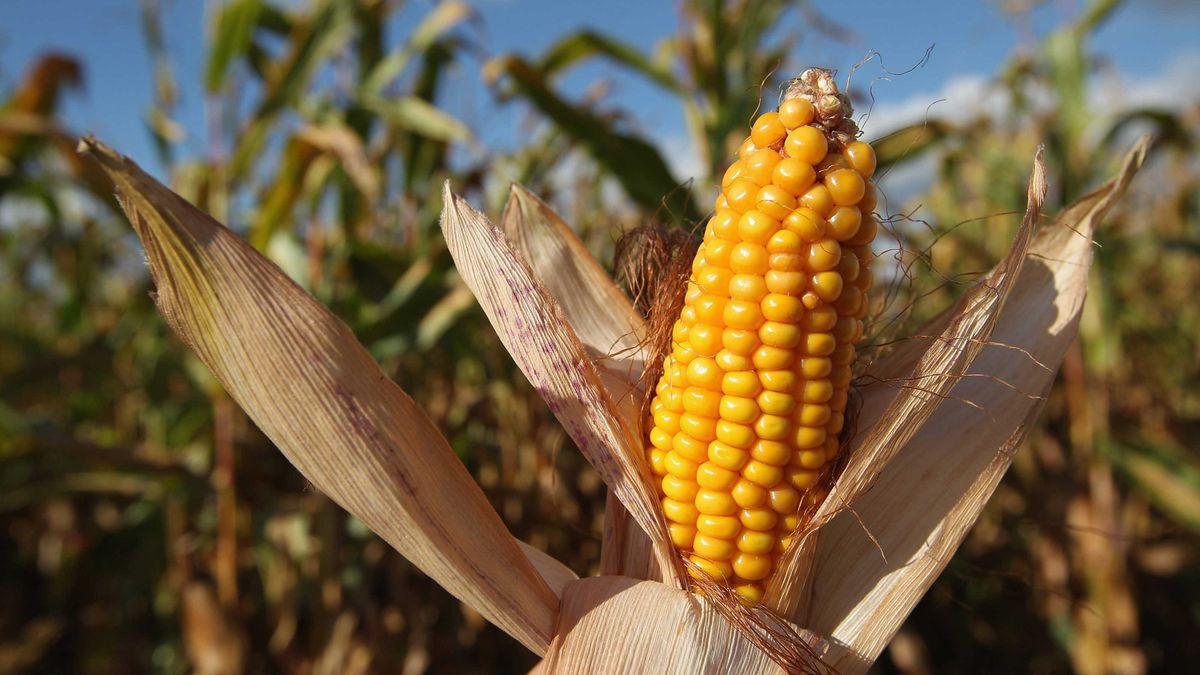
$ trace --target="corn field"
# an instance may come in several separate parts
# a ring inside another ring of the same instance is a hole
[[[677,34],[653,46],[590,30],[562,35],[541,55],[488,54],[480,66],[484,25],[468,3],[235,0],[211,4],[203,74],[208,147],[198,153],[177,120],[181,104],[156,1],[140,3],[146,46],[156,66],[153,109],[128,111],[143,118],[157,155],[134,158],[174,192],[231,229],[345,324],[383,371],[424,411],[515,539],[552,556],[581,578],[606,570],[606,515],[622,509],[601,474],[539,395],[493,322],[441,214],[459,208],[444,184],[492,217],[518,205],[555,210],[645,312],[647,291],[621,262],[621,235],[645,224],[698,240],[751,123],[806,64],[795,44],[809,31],[836,31],[845,18],[780,0],[682,0]],[[143,244],[130,227],[128,196],[104,164],[76,151],[83,130],[65,121],[65,101],[90,86],[87,64],[68,53],[49,53],[0,84],[0,628],[0,673],[324,673],[528,672],[539,656],[444,589],[299,471],[160,314]],[[869,671],[877,673],[977,672],[1184,673],[1200,652],[1200,303],[1200,99],[1181,111],[1133,105],[1114,115],[1095,108],[1095,36],[1122,1],[1092,0],[1038,45],[996,65],[991,84],[1006,105],[965,118],[931,111],[918,123],[876,134],[867,118],[862,137],[874,145],[881,228],[875,243],[875,287],[861,353],[882,355],[954,303],[1022,237],[1031,161],[1039,151],[1048,189],[1038,211],[1049,221],[1127,167],[1128,150],[1148,133],[1142,169],[1096,227],[1086,304],[1043,407],[972,530]],[[612,104],[600,82],[579,100],[561,90],[564,73],[596,62],[678,100],[698,174],[682,184],[637,111]],[[450,74],[477,66],[493,99],[521,116],[520,148],[495,149],[446,105]],[[889,177],[927,175],[919,190],[890,192]],[[869,92],[851,82],[849,102],[869,110]],[[398,34],[391,19],[400,11],[416,17]]]

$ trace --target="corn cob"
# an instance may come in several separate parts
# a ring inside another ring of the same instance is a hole
[[[869,247],[876,233],[873,148],[858,139],[848,99],[838,92],[830,71],[810,69],[789,84],[778,110],[760,115],[727,173],[692,268],[682,309],[651,405],[648,457],[674,545],[690,559],[692,572],[728,582],[747,602],[759,602],[769,575],[800,523],[804,507],[822,499],[821,476],[838,452],[857,342],[861,339],[871,281]]]

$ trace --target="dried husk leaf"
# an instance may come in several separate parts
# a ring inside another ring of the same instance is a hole
[[[639,420],[641,397],[640,379],[644,364],[642,348],[645,330],[644,321],[623,292],[566,223],[547,205],[522,185],[513,184],[500,225],[515,250],[530,267],[546,290],[558,303],[566,320],[601,371],[610,395],[628,426],[636,426]]]
[[[639,429],[626,424],[604,386],[595,364],[567,321],[563,310],[501,231],[484,216],[451,192],[448,183],[444,189],[442,223],[444,236],[459,273],[473,292],[511,356],[594,468],[649,537],[657,561],[671,584],[683,588],[683,578],[643,459]]]
[[[907,360],[885,359],[867,373],[867,379],[885,382],[886,388],[864,388],[863,403],[857,424],[867,431],[852,439],[847,451],[849,460],[837,479],[830,494],[814,515],[807,537],[801,537],[780,560],[779,571],[772,576],[764,601],[783,616],[803,618],[812,582],[811,569],[806,568],[815,558],[811,538],[822,524],[855,501],[869,489],[882,470],[927,421],[953,386],[957,383],[989,338],[1002,306],[1018,276],[1035,227],[1046,190],[1044,167],[1039,149],[1029,186],[1027,210],[1009,253],[988,275],[978,281],[946,316],[948,321],[935,332],[922,332],[907,350]]]
[[[562,308],[565,317],[594,363],[624,425],[639,430],[645,362],[645,322],[624,293],[561,217],[525,187],[514,183],[500,225],[516,251]],[[600,574],[619,574],[647,579],[661,577],[650,551],[650,540],[631,519],[619,500],[610,492],[606,505]]]
[[[965,377],[955,378],[947,397],[939,398],[931,421],[907,436],[909,440],[893,450],[891,460],[871,482],[871,490],[858,493],[849,508],[820,529],[810,611],[794,619],[832,642],[827,662],[843,673],[865,672],[952,557],[993,492],[1037,416],[1075,332],[1086,294],[1094,228],[1122,193],[1143,160],[1145,141],[1130,153],[1119,176],[1068,208],[1032,241],[1001,309],[995,325]],[[913,337],[872,369],[880,379],[864,388],[864,419],[887,419],[891,412],[877,413],[895,397],[893,374],[909,372],[926,382],[923,357],[925,339]],[[945,335],[969,309],[961,305],[917,332],[918,336]],[[996,286],[998,274],[1013,274],[1014,263],[1007,258],[987,279]]]
[[[783,669],[747,638],[745,633],[733,625],[704,597],[671,588],[659,583],[615,576],[604,576],[585,579],[569,584],[565,591],[555,639],[544,659],[534,672],[547,674],[606,673],[781,673]],[[792,627],[816,652],[825,645],[810,634]]]
[[[413,401],[381,371],[344,324],[236,235],[143,172],[137,165],[90,138],[81,142],[80,151],[94,156],[115,183],[119,199],[144,246],[157,293],[156,302],[165,319],[269,438],[315,486],[361,520],[446,589],[535,652],[544,653],[551,637],[559,600],[520,548],[440,433]]]
[[[579,579],[575,572],[554,557],[535,547],[524,542],[518,541],[519,546],[555,595],[561,598],[564,589],[571,582]]]

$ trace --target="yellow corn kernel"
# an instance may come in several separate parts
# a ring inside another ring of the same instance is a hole
[[[784,349],[771,346],[765,345],[757,349],[752,356],[752,362],[755,368],[759,370],[778,370],[790,367],[794,361],[795,357],[794,350]]]
[[[839,241],[845,241],[854,237],[861,225],[862,219],[861,211],[855,206],[837,206],[827,221],[830,236]]]
[[[665,516],[669,521],[689,525],[693,525],[700,513],[692,502],[684,502],[673,500],[665,497],[662,501]]]
[[[734,574],[749,581],[756,581],[764,579],[769,575],[772,567],[772,560],[771,556],[740,552],[733,559],[732,565]]]
[[[716,424],[715,432],[718,440],[725,444],[742,449],[747,449],[751,447],[756,439],[753,428],[750,426],[736,423],[725,420],[719,420]]]
[[[749,453],[744,449],[719,441],[715,441],[710,444],[708,451],[708,457],[710,462],[720,467],[733,471],[740,471],[749,459]]]
[[[679,421],[679,414],[674,412],[663,406],[653,412],[653,418],[655,427],[667,433],[674,434],[680,430]]]
[[[771,178],[771,182],[795,197],[801,196],[817,179],[816,173],[812,166],[800,159],[789,157],[781,161],[774,166]]]
[[[724,375],[721,388],[723,393],[727,396],[749,398],[755,396],[762,390],[756,374],[753,370],[729,372]]]
[[[707,452],[708,442],[696,439],[684,433],[678,433],[673,436],[671,449],[685,459],[695,462],[701,463],[707,460]]]
[[[794,447],[801,450],[805,450],[821,446],[825,442],[826,433],[824,427],[812,427],[800,426],[795,428],[794,433]]]
[[[795,323],[803,317],[805,310],[799,299],[791,295],[778,293],[770,293],[760,302],[760,308],[765,319],[769,321],[788,323]]]
[[[853,206],[861,200],[865,193],[865,182],[863,178],[856,170],[846,168],[833,171],[826,176],[825,183],[835,204],[839,206]]]
[[[821,426],[828,422],[831,413],[830,406],[826,404],[819,404],[805,403],[800,408],[796,417],[799,424],[812,427]]]
[[[756,206],[757,210],[778,221],[785,219],[796,207],[798,199],[785,189],[770,183],[761,188],[756,195]]]
[[[765,488],[774,487],[784,476],[784,469],[780,467],[775,466],[756,460],[750,460],[742,470],[744,478]]]
[[[759,379],[764,389],[779,392],[790,392],[794,390],[796,381],[796,377],[795,373],[789,370],[779,370],[775,371],[759,371]]]
[[[769,293],[764,277],[760,274],[735,274],[731,279],[729,285],[729,295],[734,299],[751,302],[759,302]]]
[[[713,325],[702,323],[696,323],[689,328],[688,337],[688,345],[693,353],[699,356],[714,356],[722,348],[720,329]]]
[[[737,550],[733,541],[710,536],[702,533],[697,533],[693,539],[692,548],[695,554],[712,561],[729,560]]]
[[[798,326],[793,324],[773,321],[767,321],[758,329],[758,336],[763,345],[783,349],[794,349],[801,341],[803,334]],[[778,368],[772,368],[768,370],[778,370]]]
[[[674,435],[661,429],[657,425],[651,429],[649,436],[651,444],[655,447],[665,451],[671,450],[673,446],[673,439]]]
[[[698,274],[696,278],[696,283],[704,292],[721,297],[728,297],[730,280],[733,276],[733,272],[727,269],[719,267],[709,267]]]
[[[792,454],[792,448],[787,444],[783,442],[766,440],[761,440],[754,445],[751,451],[752,458],[758,461],[769,465],[778,466],[784,466],[788,463]]]
[[[784,416],[794,411],[796,404],[795,398],[791,394],[772,391],[761,391],[755,399],[761,412],[768,414]]]
[[[766,503],[768,496],[766,489],[759,485],[745,479],[740,479],[732,489],[731,496],[738,506],[743,509],[756,508]]]
[[[771,183],[774,166],[782,159],[778,152],[764,148],[749,154],[742,162],[744,166],[742,177],[760,186]]]
[[[824,403],[830,400],[833,394],[833,385],[828,381],[822,379],[817,381],[808,381],[804,383],[802,399],[806,403]]]
[[[725,349],[736,354],[747,355],[752,353],[760,343],[757,332],[726,328],[722,334],[722,343]]]
[[[823,271],[812,275],[810,282],[810,287],[820,300],[827,303],[833,303],[841,294],[843,290],[843,282],[841,276],[833,271]]]
[[[815,165],[822,161],[828,152],[828,142],[823,132],[813,126],[801,126],[788,133],[785,141],[784,150],[788,157],[796,158],[804,161],[811,165]]]
[[[729,515],[738,512],[738,506],[733,500],[729,492],[699,489],[695,497],[695,507],[701,513],[707,515]]]
[[[842,256],[841,246],[834,238],[825,238],[810,245],[807,258],[808,270],[819,273],[834,270],[837,266]]]
[[[800,205],[811,210],[824,219],[829,217],[832,213],[835,206],[836,205],[828,188],[823,183],[818,183],[809,188],[799,199]]]
[[[732,251],[730,259],[730,267],[733,272],[740,275],[754,275],[761,276],[769,269],[768,260],[768,253],[765,247],[757,243],[743,242],[735,245]]]
[[[684,391],[684,408],[687,413],[704,417],[717,417],[719,410],[721,395],[718,391],[699,387],[690,387]]]
[[[742,300],[733,299],[727,303],[724,313],[724,320],[729,327],[746,330],[757,330],[764,320],[759,304]]]
[[[787,482],[797,489],[802,491],[810,489],[818,483],[819,475],[817,471],[796,467],[789,467],[785,471],[785,478]]]
[[[696,567],[689,569],[689,574],[695,578],[699,578],[703,576],[709,577],[716,581],[722,581],[732,577],[733,572],[731,564],[727,561],[711,561],[698,555],[691,555],[688,560]]]
[[[766,246],[766,250],[771,254],[785,253],[786,254],[801,254],[806,252],[808,247],[799,235],[789,230],[780,230],[772,235]]]
[[[794,98],[781,103],[778,112],[778,118],[787,130],[791,130],[809,124],[814,118],[815,110],[811,102],[802,98]]]
[[[867,142],[855,141],[848,144],[841,154],[846,158],[850,166],[864,177],[871,178],[876,168],[876,156],[874,150]],[[783,119],[782,108],[779,116],[786,127],[787,123]]]
[[[819,240],[824,237],[828,226],[826,220],[816,211],[810,208],[805,207],[796,209],[784,219],[782,224],[786,231],[792,232],[805,241],[812,242]]]
[[[837,343],[833,335],[829,333],[811,333],[806,335],[803,345],[804,355],[809,356],[822,357],[830,355],[836,349]]]
[[[761,602],[765,594],[764,590],[760,584],[752,582],[746,582],[733,584],[731,588],[739,595],[744,603],[750,605],[755,605]]]
[[[789,421],[786,417],[771,415],[761,415],[755,423],[753,427],[758,438],[772,440],[784,440],[787,436],[791,426]]]
[[[761,507],[754,509],[744,509],[739,512],[738,517],[741,524],[746,529],[763,532],[769,532],[773,530],[778,520],[778,515],[770,509]]]
[[[756,402],[753,398],[726,395],[721,398],[719,404],[719,415],[722,419],[743,424],[751,424],[756,420],[760,412]]]
[[[780,221],[757,210],[748,210],[736,222],[736,233],[738,241],[759,244],[765,244],[781,227]]]
[[[813,449],[800,451],[796,456],[796,463],[799,467],[804,469],[815,470],[820,468],[824,465],[826,452],[824,446],[819,449]]]
[[[752,369],[752,361],[744,355],[734,353],[726,349],[724,349],[717,353],[715,360],[719,368],[725,372],[742,371]]]
[[[666,472],[665,463],[667,453],[659,449],[655,448],[650,450],[649,455],[649,461],[652,472],[656,475],[662,475]]]
[[[757,119],[752,127],[751,140],[758,148],[765,148],[783,140],[787,134],[787,130],[781,121],[777,112],[766,112]]]
[[[728,516],[706,515],[702,514],[696,520],[696,527],[697,531],[711,537],[728,540],[734,539],[741,530],[740,520],[735,516]],[[692,542],[688,541],[689,547]]]
[[[689,549],[696,535],[697,528],[691,525],[673,522],[668,522],[668,529],[673,544],[676,548],[683,549]]]
[[[767,290],[773,293],[792,295],[799,295],[806,289],[808,281],[806,275],[801,271],[786,271],[773,269],[767,272],[764,278],[764,284]],[[797,256],[800,254],[787,254]]]
[[[686,370],[686,382],[694,386],[710,389],[715,389],[719,388],[723,373],[712,358],[697,358],[688,364]]]
[[[686,502],[694,500],[699,488],[697,484],[694,480],[686,480],[670,474],[662,478],[662,489],[665,496],[676,501],[682,502]]]
[[[730,209],[738,213],[742,214],[754,209],[759,188],[754,182],[746,178],[739,178],[731,183],[730,187],[723,193]]]
[[[743,552],[755,554],[764,554],[770,552],[775,544],[776,537],[773,532],[764,532],[746,529],[741,531],[736,540],[735,544],[738,550]]]

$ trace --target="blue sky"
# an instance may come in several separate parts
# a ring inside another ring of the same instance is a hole
[[[872,50],[880,52],[890,70],[904,70],[918,62],[929,47],[934,47],[929,63],[905,76],[875,84],[878,119],[887,119],[889,110],[918,107],[958,91],[951,84],[989,76],[1015,50],[1026,47],[1081,10],[1083,0],[1058,0],[1045,3],[1020,23],[999,13],[996,3],[953,0],[920,3],[856,0],[823,0],[813,3],[824,15],[857,31],[858,40],[844,44],[815,34],[795,44],[791,54],[796,65],[817,64],[846,69]],[[137,0],[6,0],[0,4],[0,78],[11,84],[38,54],[52,49],[77,55],[86,65],[86,90],[69,98],[66,110],[68,122],[75,130],[92,132],[153,168],[151,147],[142,120],[151,98],[152,68],[141,33]],[[513,51],[536,55],[559,36],[587,26],[647,48],[677,29],[677,3],[673,0],[616,0],[597,4],[557,0],[480,0],[474,4],[483,19],[475,32],[488,56]],[[1108,70],[1122,79],[1200,76],[1200,3],[1189,0],[1135,0],[1126,4],[1101,30],[1093,43]],[[166,40],[182,93],[178,120],[188,132],[187,151],[198,154],[205,147],[201,82],[208,4],[197,0],[164,0]],[[684,139],[681,112],[669,96],[612,66],[596,64],[574,71],[561,85],[574,95],[601,77],[613,83],[612,101],[638,113],[642,131],[667,145]],[[517,143],[518,110],[497,108],[479,79],[477,61],[468,61],[444,104],[472,126],[486,145],[503,148]],[[400,35],[434,3],[415,0],[396,18],[395,35]],[[877,65],[869,65],[863,77],[880,76]]]

